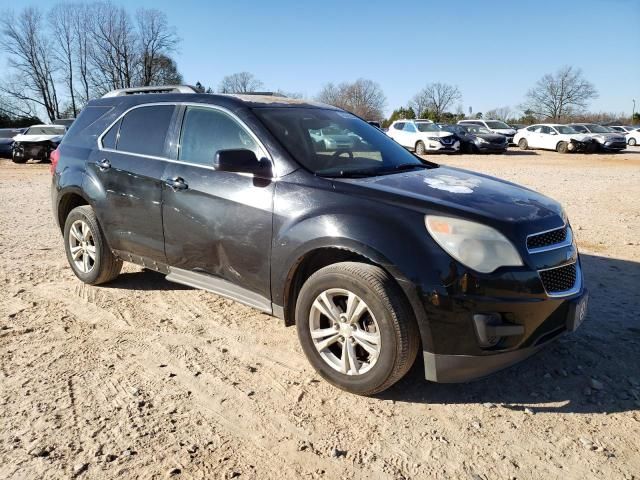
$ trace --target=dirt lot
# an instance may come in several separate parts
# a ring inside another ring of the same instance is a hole
[[[500,176],[548,194],[564,203],[576,231],[592,305],[584,327],[522,364],[484,380],[464,385],[441,385],[424,382],[419,363],[405,380],[378,398],[361,398],[336,390],[315,376],[298,347],[295,329],[284,327],[280,321],[215,295],[169,283],[160,275],[128,264],[120,278],[108,286],[90,287],[80,283],[67,266],[60,237],[50,214],[48,165],[0,163],[0,478],[200,478],[491,479],[640,479],[640,164],[640,148],[621,155],[570,155],[513,151],[509,155],[440,157],[438,161]]]

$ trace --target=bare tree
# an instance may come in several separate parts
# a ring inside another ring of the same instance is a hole
[[[168,55],[175,50],[179,40],[174,28],[170,27],[167,20],[166,14],[156,9],[146,9],[142,8],[137,11],[136,16],[138,31],[139,52],[141,68],[141,78],[139,83],[143,86],[161,84],[167,76]],[[171,64],[175,65],[172,59]]]
[[[76,5],[70,4],[59,4],[54,6],[49,15],[49,19],[53,34],[52,38],[54,46],[53,54],[63,73],[66,88],[69,94],[72,117],[77,117],[77,110],[74,86],[74,56],[75,32],[72,27]]]
[[[73,33],[74,43],[74,52],[75,68],[78,74],[77,76],[80,84],[79,93],[82,99],[82,103],[87,103],[90,98],[91,81],[90,64],[90,55],[93,43],[93,37],[90,35],[93,30],[93,16],[91,13],[92,8],[85,3],[73,4],[73,10],[69,12],[71,20],[71,28]]]
[[[595,86],[584,78],[581,70],[570,66],[564,66],[554,74],[546,74],[526,93],[526,100],[521,109],[530,110],[534,113],[556,121],[559,121],[586,108],[591,100],[598,96]]]
[[[419,116],[424,110],[429,110],[433,115],[436,121],[440,121],[442,114],[463,98],[457,86],[452,85],[439,82],[429,84],[414,96],[410,104]]]
[[[489,119],[493,119],[500,120],[506,122],[511,117],[514,112],[509,106],[503,106],[490,110],[485,113],[485,118]]]
[[[384,108],[386,104],[386,98],[379,84],[371,80],[361,78],[352,83],[344,82],[336,86],[332,83],[327,83],[316,97],[318,101],[339,107],[366,119],[373,120],[378,120],[384,117]]]
[[[41,12],[34,8],[29,7],[24,9],[16,18],[13,13],[6,13],[0,20],[0,48],[9,54],[9,65],[14,69],[16,76],[13,81],[5,81],[0,87],[1,92],[16,100],[29,103],[35,103],[43,107],[51,121],[58,117],[59,113],[58,95],[54,78],[55,68],[44,34],[44,24]]]
[[[248,72],[242,72],[236,73],[224,77],[219,87],[219,92],[228,94],[254,92],[257,91],[263,87],[263,83],[252,74]]]
[[[128,13],[123,7],[119,7],[107,2],[92,4],[92,12],[94,19],[91,23],[93,41],[89,52],[91,79],[92,85],[98,95],[114,89],[133,87],[135,83],[136,71],[136,57],[135,46],[137,42],[137,35]]]

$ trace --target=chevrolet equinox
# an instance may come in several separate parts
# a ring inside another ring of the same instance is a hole
[[[351,113],[327,105],[267,95],[202,95],[185,86],[116,90],[88,104],[52,155],[52,203],[71,269],[81,281],[95,286],[116,279],[125,260],[165,274],[167,280],[214,292],[281,318],[286,325],[295,325],[301,346],[312,366],[331,384],[355,394],[370,395],[386,389],[404,376],[422,351],[426,379],[439,382],[461,382],[484,376],[521,360],[564,333],[575,330],[585,317],[587,299],[577,248],[567,215],[557,202],[531,190],[481,174],[439,165],[414,155],[379,130]]]

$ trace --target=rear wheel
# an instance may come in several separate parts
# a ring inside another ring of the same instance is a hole
[[[556,149],[557,152],[562,153],[564,154],[569,152],[568,147],[568,143],[563,141],[562,141],[557,144]]]
[[[370,395],[383,391],[403,377],[415,361],[419,345],[419,336],[415,319],[402,293],[391,277],[379,267],[355,262],[344,262],[325,267],[313,274],[304,284],[296,303],[296,322],[299,339],[304,352],[311,364],[325,380],[342,389],[360,395]]]
[[[423,142],[422,141],[418,141],[416,144],[416,146],[415,150],[417,155],[424,155],[426,152],[426,148]]]
[[[118,276],[122,267],[122,260],[115,257],[108,246],[105,238],[99,225],[94,210],[89,206],[80,206],[72,210],[65,221],[64,232],[65,249],[68,261],[76,276],[85,283],[95,285],[110,281]]]
[[[628,141],[628,145],[633,146],[634,146],[638,143],[637,142],[635,138],[630,138]]]
[[[521,138],[518,143],[519,148],[522,150],[528,150],[528,143],[526,139],[525,138]]]

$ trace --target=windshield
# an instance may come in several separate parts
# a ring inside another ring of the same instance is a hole
[[[470,125],[466,126],[466,129],[469,133],[477,135],[480,134],[492,134],[493,132],[484,127],[473,125]]]
[[[7,130],[0,129],[0,138],[12,138],[20,133],[20,131],[11,129]]]
[[[571,127],[563,125],[554,125],[553,127],[561,134],[573,134],[580,133]]]
[[[420,160],[381,131],[355,116],[344,111],[309,108],[254,108],[254,112],[271,132],[300,164],[313,173],[323,176],[373,176],[391,173],[406,169],[431,167],[435,165]],[[338,138],[326,135],[326,131],[338,131],[342,134]]]
[[[29,128],[25,133],[25,135],[62,135],[66,129],[64,127],[44,126],[35,126]]]
[[[485,125],[486,124],[488,128],[495,129],[511,129],[511,127],[505,123],[500,121],[485,121]]]
[[[415,124],[420,132],[436,132],[442,130],[436,124],[427,122],[415,122]]]
[[[593,133],[610,133],[610,131],[605,127],[599,125],[593,124],[588,124],[590,125],[586,125],[587,129]]]

